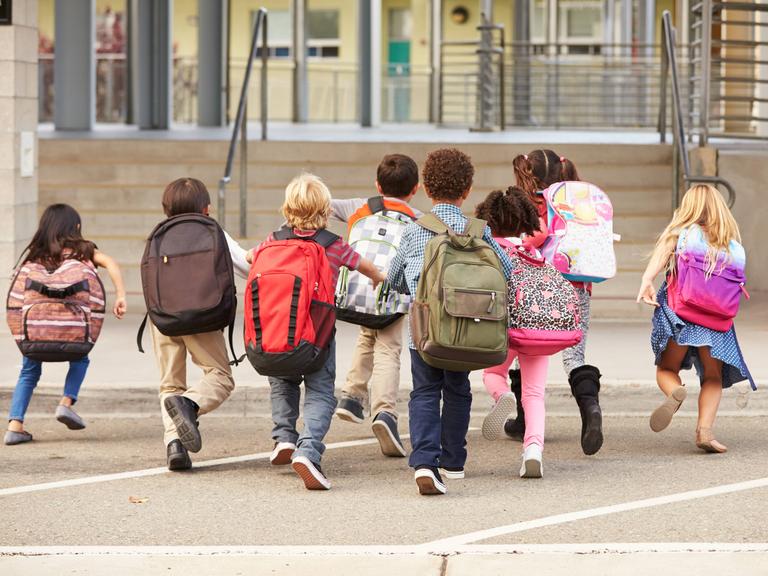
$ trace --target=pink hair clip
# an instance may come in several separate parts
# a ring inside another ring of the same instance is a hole
[[[523,156],[525,160],[528,160],[529,159],[527,154],[524,154]]]
[[[565,163],[566,160],[564,156],[563,158],[562,155],[560,158],[560,162],[563,163]]]

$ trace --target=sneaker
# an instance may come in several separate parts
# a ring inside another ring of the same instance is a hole
[[[520,471],[520,478],[543,478],[542,448],[536,444],[531,444],[525,448],[522,459],[522,463]]]
[[[279,466],[291,464],[293,454],[296,449],[296,444],[289,442],[275,442],[274,449],[270,456],[270,463],[274,466]]]
[[[420,465],[415,469],[415,478],[420,495],[441,495],[446,493],[447,489],[443,482],[438,469],[430,466]]]
[[[196,403],[185,397],[177,395],[167,397],[164,401],[164,407],[173,421],[180,441],[187,450],[194,453],[200,451],[202,443],[197,420],[198,407]]]
[[[332,487],[329,481],[322,471],[320,465],[312,462],[307,458],[302,456],[298,456],[293,460],[292,465],[294,470],[304,482],[305,486],[308,490],[328,490]]]
[[[66,425],[71,430],[79,430],[84,429],[86,425],[79,415],[70,407],[59,404],[57,407],[55,413],[56,420]]]
[[[513,440],[521,442],[524,440],[525,428],[524,420],[521,420],[519,417],[515,418],[509,417],[504,424],[504,432],[506,436]]]
[[[381,450],[383,455],[393,457],[405,457],[407,453],[401,441],[398,433],[397,420],[393,415],[387,412],[380,412],[374,419],[372,426],[372,430],[379,442]]]
[[[192,465],[191,459],[187,450],[177,438],[168,444],[167,449],[167,466],[170,471],[178,471],[191,469]]]
[[[659,432],[665,429],[670,424],[674,414],[678,411],[680,407],[687,395],[687,390],[682,386],[678,386],[672,393],[659,407],[655,409],[650,418],[650,428],[655,432]]]
[[[342,397],[337,408],[335,413],[337,417],[343,420],[354,423],[362,423],[364,420],[364,410],[362,404],[354,398],[348,397]]]
[[[4,445],[16,445],[29,442],[33,440],[32,434],[26,431],[19,432],[7,430],[4,437]]]
[[[465,479],[465,473],[463,467],[440,467],[439,471],[441,475],[450,480],[459,479]]]
[[[493,407],[483,420],[482,429],[482,436],[488,440],[497,440],[504,432],[504,425],[508,417],[516,409],[516,402],[514,394],[510,392],[504,394],[498,399]]]

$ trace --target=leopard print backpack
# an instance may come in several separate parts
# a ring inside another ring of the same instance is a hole
[[[514,247],[509,241],[500,242],[512,260],[514,267],[508,286],[509,326],[509,344],[511,348],[523,354],[534,356],[548,356],[578,344],[582,338],[582,332],[579,326],[579,311],[577,294],[573,286],[549,263]]]

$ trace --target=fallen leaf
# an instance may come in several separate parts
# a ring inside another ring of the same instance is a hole
[[[147,497],[129,496],[128,501],[133,504],[142,504],[148,502],[149,498]]]

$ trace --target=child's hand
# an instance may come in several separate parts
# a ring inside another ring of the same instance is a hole
[[[654,288],[652,280],[643,278],[639,292],[636,300],[638,303],[643,302],[654,307],[660,307],[656,297],[656,292]]]
[[[378,287],[378,285],[386,281],[386,275],[382,274],[377,268],[376,272],[375,277],[371,278],[374,290]]]
[[[122,319],[127,311],[127,304],[125,296],[116,298],[113,308],[113,313],[116,318]]]
[[[251,264],[253,263],[253,249],[246,251],[246,253],[245,258],[248,263]]]

